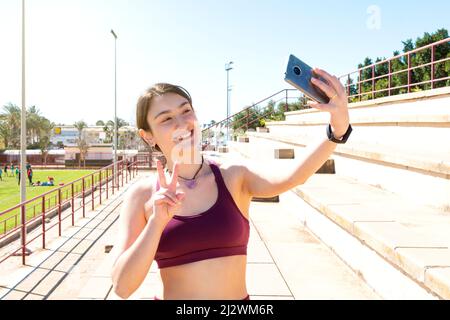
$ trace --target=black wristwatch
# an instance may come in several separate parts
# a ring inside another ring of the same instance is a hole
[[[327,128],[326,128],[328,139],[333,142],[340,144],[345,144],[352,131],[352,128],[350,124],[346,132],[342,138],[341,139],[341,140],[336,139],[334,135],[333,134],[331,127],[331,124],[328,124]]]

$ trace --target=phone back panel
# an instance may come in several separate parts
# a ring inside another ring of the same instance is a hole
[[[287,82],[302,92],[307,96],[312,99],[320,103],[325,104],[329,102],[328,96],[322,91],[316,87],[311,83],[311,77],[318,78],[328,85],[328,82],[323,78],[313,74],[312,68],[298,58],[291,54],[289,58],[287,69],[285,75],[285,81]]]

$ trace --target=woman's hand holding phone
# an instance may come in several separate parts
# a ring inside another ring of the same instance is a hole
[[[329,83],[326,83],[315,77],[311,77],[311,83],[325,93],[331,100],[326,104],[323,104],[308,100],[307,105],[313,108],[330,113],[330,122],[335,136],[338,138],[343,136],[347,130],[349,125],[349,120],[348,101],[347,94],[345,89],[336,76],[330,74],[322,69],[315,68],[311,71],[324,79]]]

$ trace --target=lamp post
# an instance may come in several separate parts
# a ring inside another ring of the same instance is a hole
[[[115,175],[113,179],[114,183],[113,187],[118,185],[117,159],[117,44],[116,46],[117,40],[117,36],[113,29],[111,32],[114,37],[115,51],[114,71],[115,77],[114,84],[115,82],[115,96],[114,117],[114,135],[113,139],[114,147],[114,175]]]
[[[21,118],[21,136],[20,143],[21,147],[20,158],[20,202],[22,203],[26,201],[26,180],[27,176],[26,163],[26,105],[25,84],[26,86],[25,69],[25,4],[25,0],[22,0],[22,95]],[[31,250],[26,247],[26,210],[25,206],[20,206],[21,214],[21,220],[22,228],[21,232],[22,260],[22,264],[25,265],[25,256],[31,254]]]
[[[233,69],[231,66],[234,63],[231,61],[225,65],[225,69],[227,73],[227,123],[226,121],[227,126],[226,145],[229,140],[229,119],[228,119],[230,115],[230,93],[231,89],[229,85],[229,71]]]

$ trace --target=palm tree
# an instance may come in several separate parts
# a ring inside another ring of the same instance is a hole
[[[110,120],[108,120],[105,125],[104,121],[103,124],[103,129],[106,135],[105,141],[103,142],[107,143],[111,143],[113,141],[114,129],[114,121]],[[127,126],[130,124],[124,120],[120,118],[117,118],[117,130],[118,130],[122,127]]]
[[[21,109],[17,106],[10,103],[3,107],[3,112],[0,116],[0,134],[3,139],[6,148],[18,149],[20,146],[20,137],[21,115]]]
[[[32,144],[38,141],[41,122],[43,117],[40,115],[40,111],[36,106],[32,106],[28,108],[26,117],[27,135],[28,144]]]
[[[83,120],[74,123],[74,127],[77,129],[79,133],[77,141],[77,146],[80,152],[79,163],[79,167],[81,167],[81,161],[83,160],[85,167],[85,154],[87,153],[89,146],[85,138],[83,130],[87,127],[87,124]]]
[[[41,149],[42,159],[45,166],[46,164],[48,154],[48,150],[51,143],[50,140],[53,128],[54,128],[54,123],[50,122],[47,118],[41,117],[39,125],[39,141],[38,143],[40,151]]]

